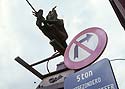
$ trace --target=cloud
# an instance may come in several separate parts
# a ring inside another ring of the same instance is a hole
[[[120,59],[120,61],[113,61],[111,62],[113,69],[113,70],[115,74],[116,80],[119,87],[119,89],[124,89],[125,86],[123,82],[121,81],[124,81],[125,77],[124,78],[125,72],[123,72],[124,68],[123,70],[124,66],[123,68],[124,64],[124,61],[123,63]]]
[[[31,63],[42,60],[43,59],[53,54],[53,49],[51,45],[49,45],[49,39],[45,37],[39,29],[35,26],[35,22],[36,18],[32,16],[31,9],[25,1],[21,0],[17,1],[17,0],[8,1],[10,0],[0,0],[0,11],[2,12],[0,15],[0,51],[0,62],[0,74],[1,72],[0,80],[1,78],[0,87],[2,89],[11,89],[15,88],[22,89],[35,89],[36,85],[33,84],[34,80],[38,82],[39,84],[40,80],[37,78],[33,76],[36,76],[32,74],[27,70],[21,66],[21,65],[14,61],[15,56],[21,56],[26,62]],[[45,1],[39,1],[31,0],[31,2],[36,9],[37,10],[42,7],[44,10],[44,15],[46,15],[51,8],[52,7],[56,5],[57,5],[57,12],[59,13],[59,17],[64,19],[66,31],[68,32],[69,36],[68,41],[67,39],[68,44],[73,39],[75,35],[87,28],[89,27],[96,26],[103,28],[107,33],[108,37],[108,43],[106,49],[100,58],[108,57],[109,59],[118,58],[125,58],[124,54],[125,52],[124,47],[125,43],[124,36],[124,31],[119,22],[108,0],[80,0],[76,1],[68,0],[58,0],[56,3],[55,1],[51,2],[51,0]],[[122,82],[124,78],[123,77],[125,74],[121,71],[123,71],[124,63],[121,64],[121,62],[115,62],[117,63],[112,63],[120,89],[124,89],[125,86]],[[54,65],[57,64],[64,59],[62,57],[58,58],[54,61],[53,60],[49,62],[49,66],[50,70],[51,71],[55,70],[56,66]],[[45,64],[35,67],[42,73],[47,73],[47,71],[45,67],[46,63]]]

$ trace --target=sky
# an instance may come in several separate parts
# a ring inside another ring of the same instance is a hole
[[[14,60],[17,56],[19,56],[28,63],[31,64],[35,62],[39,61],[52,55],[53,53],[53,48],[49,43],[49,39],[43,35],[43,34],[38,28],[35,24],[37,18],[32,15],[32,10],[25,0],[0,0],[0,81],[0,89],[35,89],[41,81],[41,80],[34,75]],[[108,38],[108,42],[106,48],[103,53],[99,58],[98,60],[100,60],[104,58],[107,58],[111,60],[114,59],[125,59],[125,46],[124,48],[125,42],[125,32],[123,28],[117,18],[108,0],[29,0],[37,11],[41,8],[42,9],[44,10],[44,16],[46,16],[49,11],[55,6],[57,6],[57,8],[56,8],[59,18],[65,19],[64,20],[64,22],[66,30],[69,36],[67,40],[68,45],[70,42],[77,34],[85,29],[92,27],[99,27],[103,29],[107,34]],[[125,85],[124,83],[125,79],[125,73],[124,69],[125,65],[125,61],[111,61],[111,62],[119,88],[120,89],[124,89]],[[63,57],[59,57],[54,60],[49,61],[49,67],[50,71],[54,71],[56,68],[56,64],[61,63],[59,62],[63,61]],[[46,63],[34,67],[43,74],[47,74]]]

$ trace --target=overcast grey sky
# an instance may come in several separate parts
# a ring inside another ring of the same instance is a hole
[[[35,89],[40,82],[41,80],[35,76],[16,62],[14,60],[15,57],[19,56],[29,63],[29,64],[40,60],[41,59],[45,58],[53,54],[53,49],[49,43],[49,39],[43,35],[41,31],[39,30],[35,24],[36,18],[32,15],[32,11],[30,7],[26,2],[25,0],[0,0],[0,89]],[[29,0],[37,10],[41,8],[44,10],[44,16],[46,16],[49,11],[53,7],[57,4],[57,11],[59,15],[59,17],[64,19],[65,27],[69,35],[69,37],[67,41],[68,45],[75,35],[87,28],[94,27],[99,27],[105,30],[108,36],[108,43],[106,48],[104,52],[99,59],[106,58],[112,59],[121,58],[125,59],[125,46],[124,48],[125,42],[125,32],[118,20],[108,0]],[[113,61],[112,64],[119,87],[119,89],[124,89],[125,87],[125,82],[124,84],[125,78],[125,73],[124,69],[125,65],[125,61]],[[60,63],[58,62],[63,61],[63,57],[60,57],[52,61],[49,62],[49,67],[51,71],[55,70],[56,66],[55,64]],[[34,67],[39,70],[42,73],[47,73],[47,71],[45,67],[46,63],[41,65]],[[36,84],[33,83],[36,82]]]

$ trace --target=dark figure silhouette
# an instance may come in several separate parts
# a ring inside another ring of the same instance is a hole
[[[54,7],[51,12],[50,10],[48,14],[46,17],[46,20],[43,16],[43,10],[41,9],[37,12],[33,14],[37,17],[37,19],[36,24],[39,28],[44,34],[46,36],[50,39],[50,45],[51,43],[56,41],[57,42],[65,49],[66,49],[67,45],[66,40],[68,37],[68,35],[64,27],[64,24],[63,19],[58,19],[58,17],[57,19],[58,15],[55,9],[57,7]],[[55,46],[54,48],[54,51],[58,50]]]

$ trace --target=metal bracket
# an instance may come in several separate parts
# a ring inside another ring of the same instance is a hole
[[[42,80],[43,79],[43,75],[36,70],[31,66],[22,59],[20,57],[16,57],[15,60],[27,69],[38,77]]]
[[[30,65],[24,61],[24,60],[19,57],[19,56],[15,58],[16,61],[27,69],[35,75],[42,80],[43,80],[43,77],[44,79],[47,75],[43,75],[35,69],[32,67],[39,64],[50,60],[51,59],[53,59],[61,55],[61,54],[57,52],[57,53],[54,54],[50,57],[38,62],[34,63]],[[50,71],[48,75],[50,75],[51,74]]]

